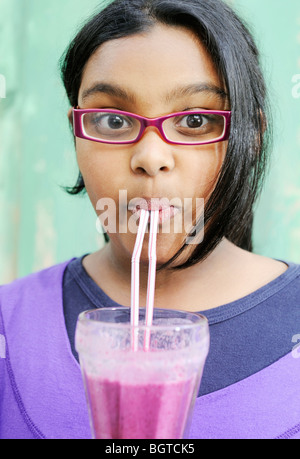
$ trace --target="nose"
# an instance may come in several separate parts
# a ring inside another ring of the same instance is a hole
[[[173,153],[174,146],[165,142],[161,137],[158,131],[154,128],[148,128],[140,141],[133,145],[133,153],[131,159],[131,168],[135,174],[146,174],[153,177],[157,175],[160,172],[169,172],[173,170],[175,166],[175,161]]]

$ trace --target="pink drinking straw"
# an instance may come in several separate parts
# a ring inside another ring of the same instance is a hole
[[[148,272],[147,296],[146,309],[146,318],[145,323],[146,327],[150,327],[152,324],[153,319],[154,297],[155,288],[156,270],[156,247],[157,233],[159,218],[159,211],[152,211],[150,219],[150,232],[148,250],[149,263]],[[147,328],[145,332],[144,341],[144,350],[147,351],[149,350],[150,340],[150,330],[151,329]]]
[[[149,211],[141,209],[139,226],[136,239],[132,257],[131,262],[131,326],[133,327],[132,340],[132,348],[135,352],[138,348],[138,338],[137,334],[138,332],[137,328],[139,321],[139,265],[142,246],[149,218]]]

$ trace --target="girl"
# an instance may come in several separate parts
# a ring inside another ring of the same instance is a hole
[[[251,235],[253,206],[259,193],[266,168],[270,129],[264,81],[260,70],[258,51],[246,27],[230,8],[220,0],[115,0],[101,12],[90,19],[70,44],[61,62],[62,76],[71,107],[68,114],[73,130],[80,173],[72,194],[87,192],[93,206],[107,232],[107,242],[103,249],[32,275],[1,288],[0,433],[3,438],[90,438],[90,432],[78,357],[74,348],[74,333],[78,314],[86,309],[130,304],[131,257],[136,235],[132,228],[132,218],[138,219],[138,210],[142,207],[160,212],[160,224],[157,243],[156,307],[203,312],[209,320],[211,343],[191,428],[191,438],[300,438],[299,361],[291,340],[300,329],[300,267],[294,264],[271,259],[252,253]],[[141,256],[141,303],[145,302],[148,269],[147,234]]]

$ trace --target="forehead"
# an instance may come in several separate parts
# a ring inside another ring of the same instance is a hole
[[[88,90],[99,82],[104,82],[124,89],[127,95],[131,96],[131,103],[141,99],[153,102],[175,96],[174,89],[181,87],[203,84],[222,89],[222,84],[211,58],[202,43],[191,31],[181,27],[173,27],[162,25],[154,25],[149,31],[139,34],[106,42],[98,48],[86,64],[79,93],[79,99],[88,94]]]

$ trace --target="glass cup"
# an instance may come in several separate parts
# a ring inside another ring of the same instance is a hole
[[[145,309],[139,308],[139,325],[133,328],[130,323],[130,307],[96,309],[83,312],[78,317],[75,340],[84,382],[93,438],[100,439],[179,439],[187,437],[194,404],[199,388],[202,374],[209,347],[209,330],[207,318],[199,314],[167,309],[154,309],[152,327],[145,326]],[[133,348],[133,338],[137,344]]]

